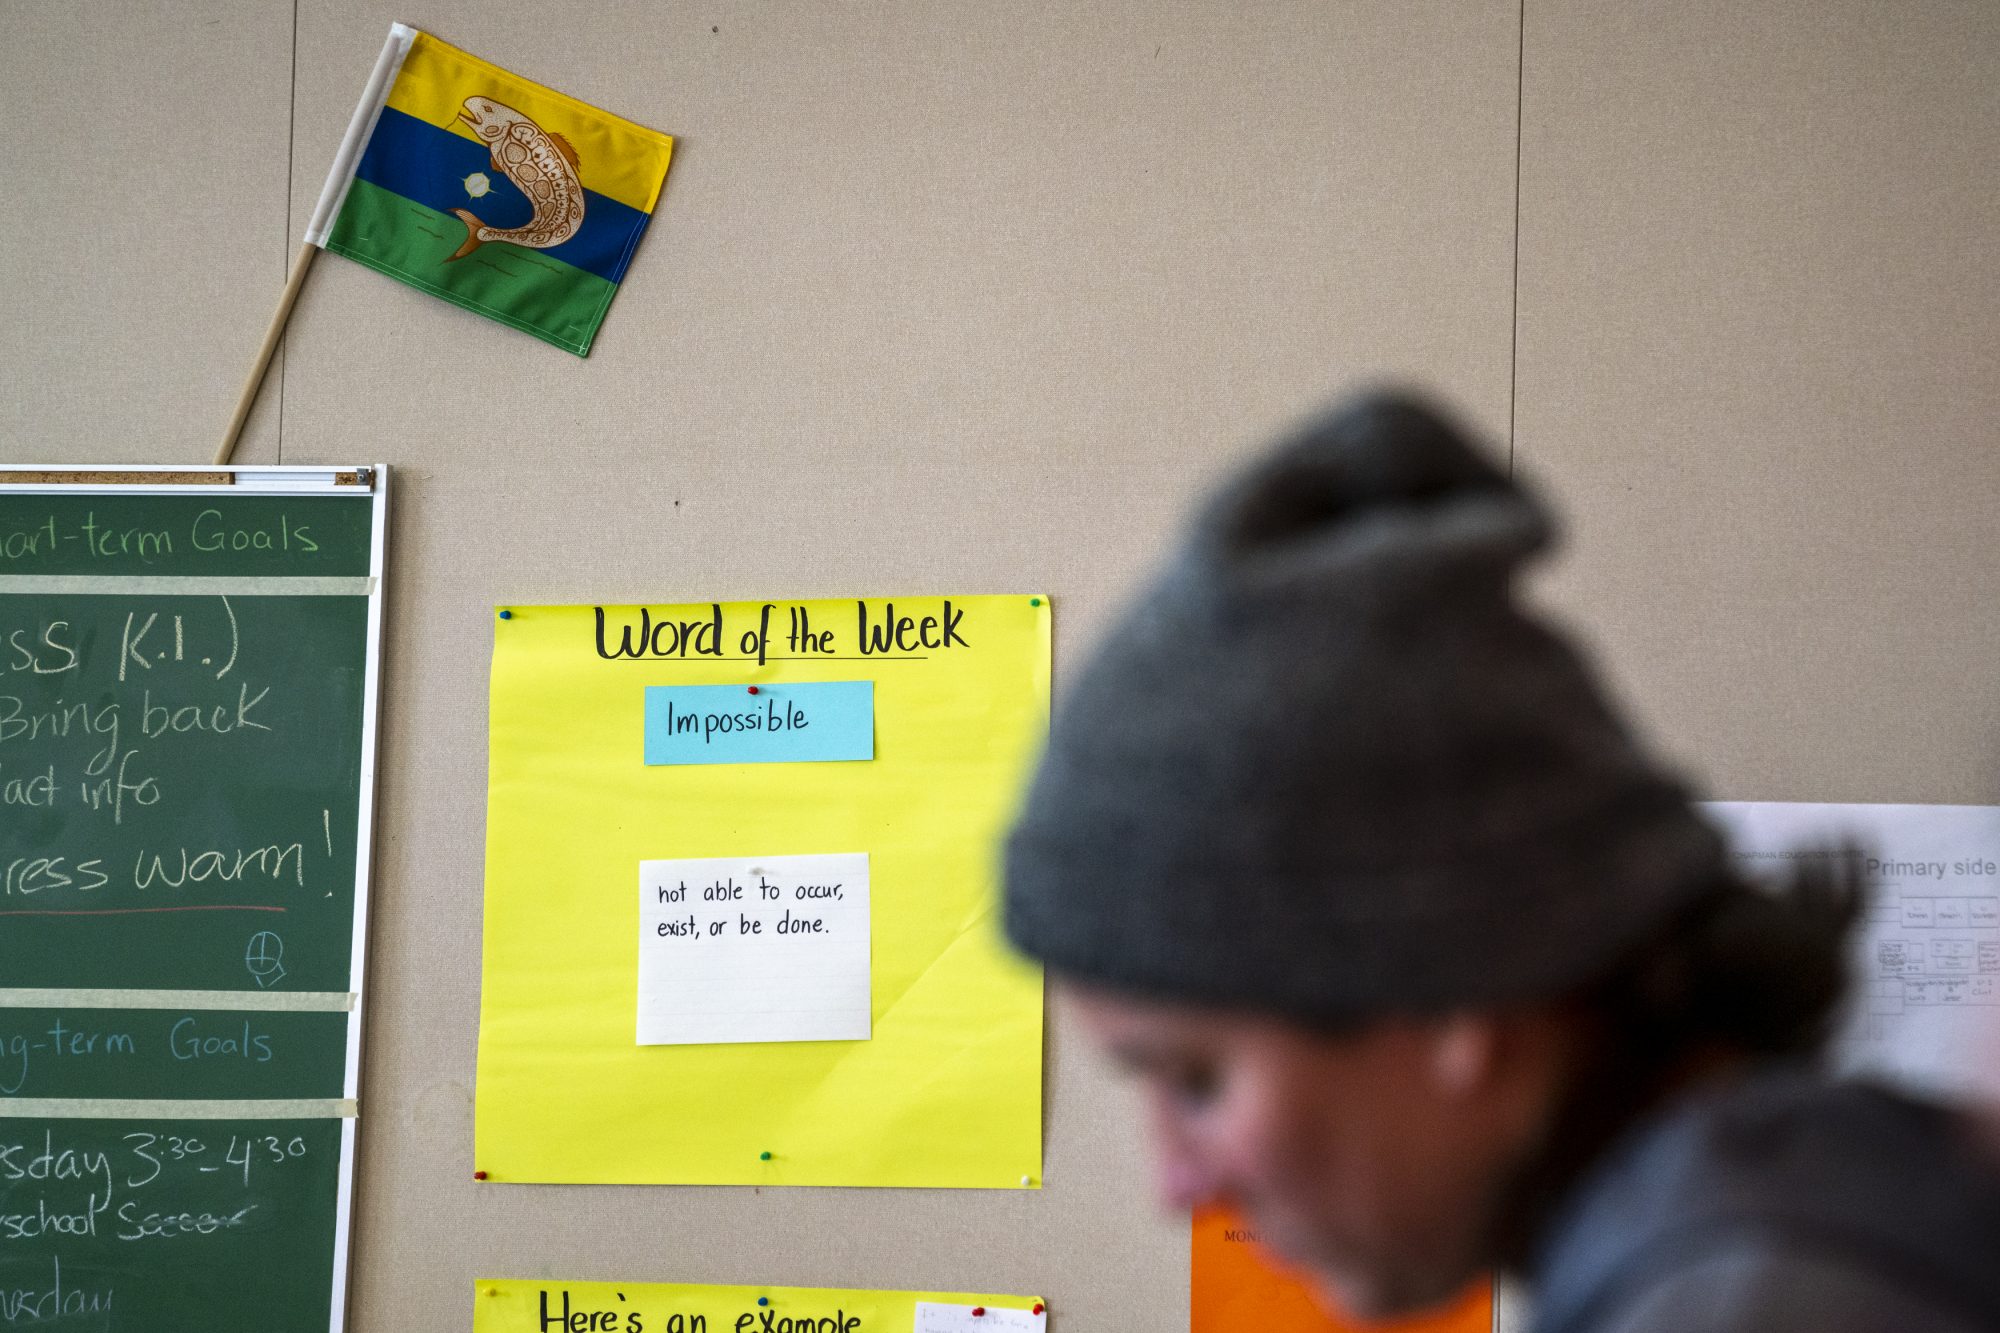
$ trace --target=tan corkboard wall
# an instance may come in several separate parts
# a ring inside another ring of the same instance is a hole
[[[585,363],[333,258],[316,267],[240,461],[386,461],[399,466],[354,1306],[357,1330],[466,1327],[474,1274],[1021,1290],[1048,1295],[1066,1333],[1184,1328],[1187,1234],[1146,1207],[1141,1154],[1122,1097],[1055,1016],[1049,1038],[1047,1190],[1019,1194],[476,1187],[470,1178],[489,607],[499,601],[649,600],[1042,589],[1057,599],[1057,688],[1202,483],[1316,401],[1385,374],[1435,385],[1566,503],[1575,540],[1543,589],[1599,641],[1636,711],[1719,797],[1994,802],[2000,722],[1995,338],[2000,282],[1992,203],[2000,182],[2000,11],[1990,4],[1488,2],[638,4],[229,2],[0,6],[0,153],[17,222],[0,256],[0,454],[13,461],[205,463],[386,25],[397,18],[681,138],[664,200],[592,357]]]

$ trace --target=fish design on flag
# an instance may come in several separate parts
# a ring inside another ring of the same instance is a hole
[[[445,261],[458,260],[487,242],[505,242],[539,250],[560,245],[575,235],[583,222],[585,204],[576,151],[561,135],[546,131],[523,113],[486,97],[469,97],[457,115],[489,149],[492,165],[506,176],[530,202],[534,213],[525,225],[509,229],[494,228],[466,209],[451,210],[467,226],[467,240]]]

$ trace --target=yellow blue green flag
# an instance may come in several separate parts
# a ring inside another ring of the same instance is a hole
[[[583,356],[587,353],[658,201],[670,160],[672,139],[498,68],[420,31],[396,23],[356,112],[307,232],[308,241]]]

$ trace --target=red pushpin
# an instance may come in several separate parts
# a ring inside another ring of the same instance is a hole
[[[977,1306],[972,1309],[972,1316],[976,1318],[984,1316],[985,1310],[983,1306]]]
[[[753,696],[759,694],[759,687],[751,684],[748,688],[748,693]]]
[[[473,1174],[473,1179],[482,1181],[488,1179],[488,1173],[483,1170],[476,1170]]]
[[[1044,1305],[1038,1302],[1032,1307],[1032,1313],[1036,1315],[1042,1315],[1045,1309]]]

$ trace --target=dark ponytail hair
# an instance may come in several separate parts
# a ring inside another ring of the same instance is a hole
[[[1855,849],[1845,846],[1804,852],[1789,859],[1794,868],[1788,883],[1758,887],[1729,874],[1690,909],[1627,956],[1624,962],[1583,994],[1584,1004],[1607,1021],[1612,1039],[1630,1041],[1657,1059],[1716,1047],[1758,1057],[1811,1057],[1824,1045],[1847,987],[1849,935],[1866,895]]]
[[[1525,1267],[1549,1214],[1618,1134],[1700,1069],[1706,1059],[1804,1060],[1820,1053],[1846,991],[1849,935],[1865,897],[1859,858],[1851,848],[1806,849],[1787,858],[1795,868],[1786,883],[1762,888],[1725,871],[1693,906],[1627,953],[1623,961],[1570,997],[1572,1011],[1585,1020],[1595,1049],[1559,1104],[1540,1150],[1505,1185],[1496,1216],[1494,1244],[1504,1266]]]

